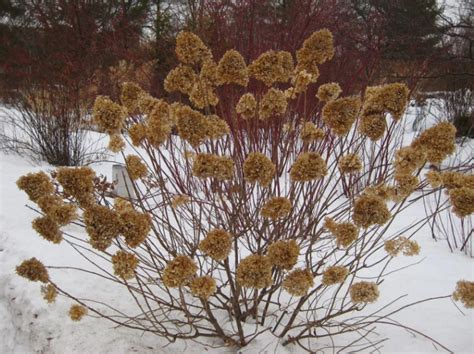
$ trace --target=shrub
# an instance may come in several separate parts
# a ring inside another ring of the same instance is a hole
[[[418,187],[417,179],[428,152],[440,160],[450,153],[451,131],[435,129],[443,142],[441,148],[422,143],[411,148],[420,150],[424,161],[407,172],[403,153],[399,153],[396,166],[387,156],[395,156],[397,132],[404,131],[399,122],[408,98],[405,86],[397,84],[369,88],[364,97],[345,97],[327,102],[328,127],[315,112],[295,117],[294,107],[301,100],[316,100],[313,94],[307,98],[307,87],[315,85],[316,59],[321,63],[332,57],[334,51],[331,34],[323,30],[309,39],[298,52],[299,61],[289,77],[278,76],[278,89],[271,87],[261,94],[245,88],[249,79],[247,64],[236,51],[227,52],[214,68],[217,80],[211,82],[202,71],[211,54],[196,36],[185,34],[179,36],[177,54],[185,63],[192,63],[197,86],[204,81],[226,104],[234,107],[232,114],[224,118],[230,125],[218,137],[209,135],[209,127],[221,113],[219,104],[208,102],[201,111],[190,107],[192,93],[187,91],[177,104],[154,99],[144,92],[135,92],[136,104],[127,100],[127,104],[138,108],[116,124],[124,128],[123,139],[129,140],[128,133],[136,125],[144,126],[144,133],[138,145],[133,137],[131,142],[143,159],[127,157],[127,166],[134,177],[133,186],[138,199],[113,203],[107,197],[107,186],[97,184],[94,191],[69,196],[66,189],[74,191],[73,179],[55,179],[57,195],[79,205],[89,238],[87,258],[94,255],[110,262],[109,266],[97,264],[99,273],[129,291],[138,307],[138,314],[129,314],[132,309],[117,309],[117,316],[106,315],[96,302],[82,301],[95,313],[131,328],[154,333],[169,340],[217,337],[223,344],[242,348],[267,330],[282,340],[282,345],[297,344],[306,350],[315,351],[320,340],[328,336],[335,342],[346,331],[358,332],[363,338],[384,317],[377,305],[378,294],[383,294],[384,271],[395,253],[389,246],[390,254],[383,250],[386,240],[408,240],[425,220],[405,226],[403,239],[400,231],[388,231],[391,223],[417,200],[408,198]],[[375,144],[355,127],[368,112],[387,125],[383,143]],[[324,132],[322,139],[302,139],[300,131],[308,122]],[[141,228],[144,218],[123,218],[131,213],[149,216],[149,227]],[[139,238],[132,245],[126,237],[129,229],[138,230]],[[337,162],[346,160],[351,155],[350,174]],[[375,281],[357,281],[368,270]],[[297,91],[299,74],[310,79]],[[406,179],[393,178],[402,172],[410,182],[410,189],[401,183]],[[358,312],[367,306],[375,309],[374,315]],[[159,146],[152,126],[161,128]],[[264,74],[256,76],[268,84],[274,81]],[[63,231],[63,242],[77,242]],[[251,68],[262,67],[261,58]],[[70,296],[57,284],[58,292]],[[85,184],[82,177],[76,183]]]

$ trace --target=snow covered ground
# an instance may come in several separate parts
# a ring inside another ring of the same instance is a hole
[[[0,154],[0,353],[171,353],[176,352],[199,353],[206,351],[217,353],[233,352],[225,348],[213,349],[211,343],[206,347],[190,342],[168,343],[162,338],[122,328],[116,328],[109,322],[90,316],[77,323],[70,320],[67,314],[71,301],[60,297],[55,304],[49,305],[41,298],[38,284],[29,282],[15,275],[15,266],[25,259],[36,256],[49,266],[70,265],[75,262],[75,252],[66,245],[57,246],[41,239],[31,228],[31,221],[36,217],[36,213],[24,205],[32,205],[25,194],[17,189],[15,183],[19,176],[31,172],[51,169],[48,165],[34,165],[18,156]],[[451,254],[444,241],[434,241],[426,227],[420,231],[415,238],[423,249],[418,257],[397,257],[391,265],[391,270],[402,269],[388,277],[380,286],[381,296],[378,305],[390,302],[406,294],[395,307],[431,297],[450,295],[459,279],[474,280],[473,259],[459,252]],[[424,303],[395,315],[394,319],[435,339],[455,353],[472,353],[474,349],[474,311],[470,311],[449,299],[444,299]],[[422,336],[396,326],[379,326],[374,334],[373,340],[388,338],[381,349],[381,353],[411,353],[444,351]],[[92,282],[81,279],[68,277],[67,272],[52,272],[53,278],[60,284],[74,288],[84,297],[91,293],[109,298],[126,306],[128,299],[121,296],[120,289],[115,289],[96,279]],[[282,347],[277,339],[268,334],[260,338],[239,352],[246,353],[297,353],[302,350],[298,347]],[[419,204],[407,211],[395,226],[401,228],[424,214],[423,205]],[[98,174],[103,174],[111,178],[112,162],[93,164]],[[411,123],[408,119],[406,126],[408,139],[412,138]],[[68,232],[85,232],[78,227],[69,226]]]

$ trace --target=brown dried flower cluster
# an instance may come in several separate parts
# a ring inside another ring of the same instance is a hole
[[[395,191],[394,195],[391,196],[394,201],[399,201],[407,197],[417,189],[419,182],[419,177],[406,173],[400,173],[396,172],[394,178],[396,182]]]
[[[211,296],[216,292],[216,283],[215,279],[210,276],[203,276],[201,277],[197,277],[193,279],[190,283],[190,289],[192,294],[202,299],[207,299]]]
[[[38,281],[45,283],[49,282],[49,277],[48,272],[45,266],[39,260],[35,258],[31,258],[31,259],[23,261],[21,264],[16,267],[16,271],[18,275],[35,282]]]
[[[268,257],[272,265],[279,267],[283,269],[288,270],[292,269],[296,263],[300,252],[300,248],[295,240],[291,240],[287,241],[278,241],[271,244],[268,248]]]
[[[366,228],[372,225],[383,225],[390,219],[391,215],[389,211],[383,198],[377,196],[372,194],[362,194],[355,202],[353,208],[353,214],[352,218],[356,225]]]
[[[58,182],[60,183],[64,190],[65,194],[72,196],[78,201],[81,206],[86,207],[92,204],[94,201],[93,195],[94,191],[94,180],[96,176],[94,170],[89,167],[80,167],[74,168],[64,167],[60,167],[57,171],[56,177]]]
[[[440,174],[438,173],[440,180],[440,185],[442,185],[449,190],[456,188],[462,188],[464,187],[474,189],[474,175],[470,175],[454,171],[447,171]]]
[[[394,166],[397,172],[401,173],[410,174],[415,172],[424,165],[426,159],[426,155],[423,149],[418,149],[408,146],[397,150],[395,157]]]
[[[61,232],[57,223],[48,216],[43,216],[33,220],[32,225],[33,229],[45,239],[53,243],[57,244],[61,242],[63,238]]]
[[[127,169],[129,175],[132,180],[135,180],[146,177],[148,173],[148,170],[146,166],[142,161],[140,157],[136,155],[128,155],[125,160]]]
[[[420,251],[420,247],[418,243],[402,236],[397,238],[385,241],[384,246],[385,251],[390,255],[394,257],[398,255],[401,251],[404,256],[411,256],[418,255]]]
[[[234,163],[231,157],[225,156],[220,156],[212,154],[197,154],[194,160],[192,168],[193,175],[200,178],[215,178],[219,180],[228,180],[232,179],[233,174],[234,170]]]
[[[256,254],[254,255],[250,255],[243,259],[241,261],[238,265],[236,275],[237,282],[243,287],[254,288],[258,289],[267,287],[272,285],[272,268],[270,260],[266,257],[261,255]]]
[[[43,297],[44,301],[45,299],[47,303],[54,303],[56,299],[57,295],[57,291],[55,287],[51,284],[49,284],[41,286],[41,293]]]
[[[310,73],[305,70],[301,70],[291,78],[291,83],[293,86],[291,89],[291,93],[290,97],[295,98],[298,93],[304,92],[306,91],[309,84],[316,82],[319,76],[319,72],[318,75],[314,74],[315,73]]]
[[[125,142],[120,135],[116,134],[109,136],[109,142],[107,148],[109,150],[115,153],[117,153],[121,151],[125,148]]]
[[[147,133],[147,126],[142,123],[132,125],[128,130],[128,133],[132,143],[134,146],[139,147],[144,140],[145,140]]]
[[[279,52],[270,50],[262,54],[248,66],[249,75],[264,83],[266,86],[270,86],[276,82],[288,82],[294,67],[293,59],[290,53],[281,51]]]
[[[147,117],[146,136],[148,140],[154,147],[158,147],[165,142],[168,138],[171,132],[170,109],[169,105],[165,101],[161,100],[156,100],[151,111]]]
[[[164,81],[164,87],[167,92],[179,92],[190,96],[194,85],[197,80],[197,75],[191,67],[184,65],[180,64],[175,68],[170,71]]]
[[[206,59],[203,63],[200,70],[199,77],[200,81],[205,83],[209,85],[216,86],[218,85],[217,69],[217,65],[214,60],[210,59]]]
[[[429,170],[425,175],[425,177],[428,182],[433,188],[437,188],[441,186],[443,184],[442,175],[438,171],[434,170]]]
[[[202,240],[199,244],[199,249],[205,254],[209,256],[213,259],[217,261],[221,261],[227,258],[231,251],[233,237],[229,233],[222,229],[213,229],[207,233],[206,238]]]
[[[93,248],[104,251],[111,245],[113,239],[118,236],[121,230],[120,220],[116,212],[104,206],[96,205],[86,209],[83,215],[84,221],[86,226],[86,230],[90,238],[90,243]]]
[[[360,158],[357,154],[353,153],[349,153],[349,154],[343,156],[339,159],[338,163],[338,167],[341,173],[344,174],[354,173],[360,171],[362,168],[362,162]]]
[[[70,307],[69,314],[71,320],[76,321],[80,321],[87,313],[87,308],[86,308],[83,306],[75,304]]]
[[[212,54],[208,47],[206,46],[198,36],[191,32],[185,31],[181,31],[176,38],[176,47],[175,49],[178,59],[182,62],[186,64],[198,64],[202,63],[211,58],[212,58]]]
[[[474,188],[462,187],[464,188],[457,188],[449,190],[449,196],[451,204],[453,207],[453,212],[461,218],[465,217],[474,213]]]
[[[379,292],[378,287],[376,283],[372,282],[361,281],[357,283],[353,283],[350,289],[350,295],[352,302],[357,303],[372,303],[377,300],[379,296]]]
[[[197,267],[195,263],[190,257],[183,255],[178,255],[172,260],[168,262],[163,272],[162,279],[165,286],[171,288],[179,287],[188,284],[189,282],[194,276],[197,270]]]
[[[300,135],[302,140],[305,144],[308,144],[314,141],[322,139],[325,137],[325,133],[323,129],[317,128],[315,124],[311,122],[305,122],[302,126]]]
[[[190,197],[187,195],[178,195],[174,197],[171,202],[171,205],[173,209],[176,209],[183,205],[188,204],[186,203],[190,202]]]
[[[314,281],[312,273],[309,269],[295,269],[286,276],[282,284],[283,289],[284,289],[290,294],[298,297],[305,296],[308,292],[310,288],[314,285]]]
[[[112,265],[113,263],[114,274],[125,280],[132,279],[135,275],[135,270],[138,265],[138,259],[133,253],[129,253],[125,251],[120,250],[116,254],[112,256]]]
[[[49,195],[45,195],[38,199],[37,204],[41,209],[49,218],[60,226],[65,225],[69,223],[77,217],[77,207],[72,204],[67,204],[63,202],[62,198],[56,195],[51,194]]]
[[[242,95],[238,102],[236,106],[236,112],[241,115],[244,119],[249,119],[254,117],[256,113],[257,107],[257,102],[253,94],[251,93],[244,93],[246,94]]]
[[[315,32],[303,42],[303,47],[296,52],[297,62],[297,71],[305,70],[312,74],[318,74],[317,64],[321,64],[331,59],[334,55],[335,50],[334,49],[332,33],[326,29],[322,29],[322,30]]]
[[[323,102],[327,102],[332,101],[338,98],[342,90],[339,84],[335,82],[330,82],[332,83],[327,83],[320,86],[318,89],[316,96],[319,100]]]
[[[259,117],[261,120],[265,120],[274,115],[280,115],[286,112],[287,106],[287,100],[283,91],[274,88],[270,88],[265,94],[260,101],[259,110]]]
[[[453,124],[446,122],[442,122],[424,131],[412,142],[411,146],[417,149],[423,149],[426,153],[427,161],[434,164],[439,164],[449,155],[455,151],[455,141],[456,129]]]
[[[126,109],[118,104],[114,102],[107,97],[103,96],[98,96],[95,101],[93,109],[93,122],[103,131],[110,135],[119,134],[123,126],[124,121],[126,117]]]
[[[216,115],[211,115],[206,117],[205,122],[207,133],[206,131],[206,136],[210,139],[218,139],[223,137],[229,134],[230,133],[230,129],[226,121],[220,118]]]
[[[457,282],[455,293],[454,291],[453,295],[453,299],[456,301],[461,301],[466,308],[474,308],[474,282],[463,280],[461,280]]]
[[[120,230],[123,235],[128,246],[134,248],[138,246],[145,241],[151,229],[151,218],[149,214],[143,213],[137,211],[132,208],[128,208],[119,212]]]
[[[177,117],[177,128],[179,136],[183,139],[187,141],[194,147],[195,147],[203,143],[208,136],[208,125],[206,119],[207,119],[203,114],[199,112],[194,110],[188,106],[183,106],[176,109],[175,113]]]
[[[386,130],[387,126],[384,114],[371,114],[369,115],[364,115],[360,118],[358,130],[361,134],[366,136],[373,141],[376,141],[382,138]]]
[[[251,183],[255,183],[257,182],[263,187],[268,186],[271,182],[275,175],[276,167],[270,159],[263,154],[258,152],[251,152],[247,157],[243,165],[243,169],[245,180]]]
[[[346,248],[352,244],[358,237],[359,233],[359,229],[353,224],[349,222],[345,222],[337,223],[331,218],[327,217],[324,223],[325,228],[329,230],[336,239],[337,246]]]
[[[203,109],[210,106],[215,106],[219,103],[219,99],[214,90],[214,87],[209,83],[205,81],[199,81],[194,84],[189,97],[190,100],[194,106],[200,109]]]
[[[217,68],[217,76],[219,84],[237,84],[241,86],[247,86],[249,78],[248,75],[248,70],[244,59],[241,54],[237,51],[232,49],[225,52],[225,53],[219,62]]]
[[[284,197],[274,197],[265,202],[261,210],[261,215],[266,218],[270,218],[270,219],[274,220],[285,217],[291,212],[292,205],[289,199]]]
[[[349,271],[346,267],[342,266],[333,266],[329,267],[324,271],[323,276],[322,283],[327,286],[335,284],[344,282],[349,272]]]
[[[139,100],[141,96],[145,94],[141,87],[135,83],[131,82],[124,82],[122,85],[120,100],[123,106],[127,109],[128,113],[134,115],[140,113]]]
[[[54,192],[54,187],[48,175],[41,171],[36,173],[29,173],[19,178],[16,183],[19,189],[24,191],[32,201],[37,202],[39,198],[50,194]]]
[[[327,102],[322,111],[322,118],[324,123],[338,136],[342,136],[348,133],[355,121],[361,105],[361,99],[357,96],[350,96]]]
[[[392,115],[394,119],[398,121],[402,116],[408,103],[409,89],[405,84],[399,83],[394,83],[386,85],[367,87],[365,94],[365,99],[363,107],[363,115],[382,114],[388,112]]]
[[[290,177],[292,181],[297,182],[306,182],[322,178],[327,174],[328,170],[325,162],[319,154],[315,152],[307,152],[300,154],[292,166],[290,172]]]

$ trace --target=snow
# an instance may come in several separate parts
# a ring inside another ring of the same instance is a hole
[[[46,264],[56,266],[73,265],[89,267],[87,263],[76,261],[75,252],[71,247],[54,245],[39,238],[31,228],[31,221],[36,217],[36,213],[24,205],[34,206],[27,199],[25,194],[17,189],[15,183],[18,177],[29,172],[52,169],[47,164],[33,165],[26,160],[16,156],[0,153],[0,313],[1,353],[157,353],[179,352],[200,353],[207,351],[212,353],[235,352],[229,348],[212,348],[212,342],[206,342],[202,345],[185,341],[169,344],[165,339],[124,328],[117,328],[109,322],[90,315],[78,323],[71,321],[67,315],[71,301],[61,297],[52,305],[46,304],[39,294],[39,286],[15,275],[15,266],[25,259],[36,256]],[[432,297],[451,295],[459,279],[474,280],[473,259],[459,252],[451,253],[444,241],[434,241],[428,228],[424,228],[414,237],[423,249],[419,257],[396,257],[388,271],[398,271],[390,275],[380,287],[381,297],[377,305],[387,304],[402,296],[408,295],[385,311],[387,313],[401,305]],[[394,315],[393,319],[429,336],[456,353],[471,353],[474,349],[474,313],[447,298],[420,304]],[[384,353],[435,352],[444,350],[420,335],[395,326],[379,325],[373,335],[375,341],[389,338],[380,350]],[[93,294],[99,298],[106,297],[114,304],[127,307],[129,300],[124,292],[96,278],[86,277],[69,277],[67,272],[51,272],[53,280],[83,297]],[[302,350],[298,347],[281,347],[281,342],[267,332],[246,348],[238,351],[244,353],[296,353]],[[406,211],[393,228],[402,228],[425,213],[421,203]],[[111,177],[113,161],[92,165],[97,172]],[[67,232],[77,234],[85,231],[75,226],[68,226]],[[368,312],[376,310],[370,305],[363,311]],[[407,131],[412,137],[414,133],[407,123]]]

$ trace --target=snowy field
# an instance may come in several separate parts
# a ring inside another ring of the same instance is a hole
[[[37,165],[17,156],[0,153],[0,319],[0,353],[170,353],[174,352],[201,353],[205,351],[216,353],[234,352],[229,348],[213,348],[213,343],[207,342],[204,346],[191,342],[181,342],[170,344],[163,339],[152,335],[115,327],[109,322],[90,316],[77,323],[70,320],[67,314],[72,301],[60,297],[53,305],[48,305],[41,297],[38,283],[29,282],[15,274],[15,266],[25,259],[36,256],[48,266],[85,265],[80,263],[74,250],[66,244],[54,245],[40,238],[31,227],[31,221],[37,216],[36,212],[26,207],[35,205],[28,201],[26,194],[17,189],[15,182],[22,175],[40,170],[48,171],[53,168],[45,164]],[[421,247],[421,254],[416,257],[396,257],[389,271],[395,271],[380,286],[381,298],[376,304],[367,306],[364,311],[370,312],[401,297],[386,313],[407,304],[428,298],[449,295],[453,292],[457,281],[463,279],[474,280],[473,259],[460,252],[450,253],[445,241],[436,241],[431,238],[431,232],[426,226],[414,237]],[[449,299],[443,299],[423,303],[396,314],[393,319],[434,339],[455,353],[472,353],[474,349],[474,311],[470,311]],[[393,353],[446,352],[421,335],[396,326],[379,325],[372,335],[373,341],[390,338],[381,345],[380,353]],[[126,307],[130,298],[97,279],[92,281],[69,277],[67,272],[50,270],[50,274],[55,281],[72,289],[85,298],[92,293],[95,298],[104,298]],[[269,334],[260,338],[238,352],[245,353],[301,353],[300,347],[282,347],[278,339]],[[402,228],[424,215],[424,209],[421,201],[396,220],[394,228]],[[419,113],[417,108],[410,107],[404,120],[406,131],[404,142],[408,144],[413,137],[413,117]],[[95,171],[111,179],[113,162],[120,158],[111,156],[108,162],[92,164]],[[450,159],[452,163],[473,155],[472,140],[455,156]],[[83,229],[69,224],[65,230],[71,233],[84,233]],[[435,121],[427,115],[424,129]],[[106,139],[102,139],[100,144],[106,144]]]

